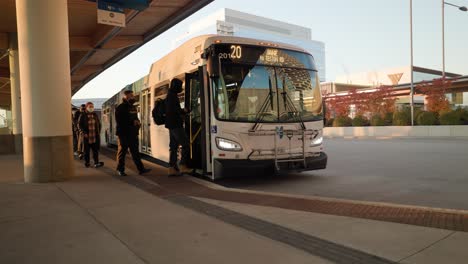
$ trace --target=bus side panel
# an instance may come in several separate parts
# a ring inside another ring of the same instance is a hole
[[[150,127],[151,141],[151,153],[152,157],[153,157],[167,163],[169,162],[169,134],[168,129],[166,129],[163,124],[159,126],[152,123]]]

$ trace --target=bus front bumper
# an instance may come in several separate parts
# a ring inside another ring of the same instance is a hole
[[[214,171],[215,173],[214,178],[235,177],[244,176],[267,175],[273,175],[276,171],[274,160],[254,160],[232,159],[214,159]],[[278,163],[279,171],[292,171],[296,172],[313,170],[324,169],[326,168],[328,158],[325,152],[320,152],[320,155],[316,157],[306,157],[306,166],[305,168],[303,162],[284,162]]]

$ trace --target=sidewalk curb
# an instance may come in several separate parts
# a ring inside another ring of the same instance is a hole
[[[188,177],[186,178],[196,183],[215,190],[220,190],[230,192],[236,192],[254,194],[266,195],[270,195],[288,198],[295,198],[309,200],[316,200],[330,202],[339,202],[351,204],[369,205],[390,207],[395,208],[403,208],[412,209],[425,210],[438,213],[449,213],[460,214],[468,216],[468,210],[451,209],[432,207],[399,204],[393,203],[381,202],[363,201],[347,199],[333,198],[318,196],[314,196],[298,195],[278,193],[271,192],[257,191],[247,190],[235,188],[229,188],[212,183],[198,178],[192,177]]]

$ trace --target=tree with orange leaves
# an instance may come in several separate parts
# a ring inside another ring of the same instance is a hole
[[[427,103],[426,106],[426,110],[430,112],[439,113],[450,109],[450,105],[448,100],[446,96],[447,89],[451,86],[451,81],[444,78],[434,79],[434,80],[430,82],[423,82],[416,87],[417,91],[425,95]]]
[[[393,96],[392,87],[386,86],[381,86],[370,92],[366,91],[358,91],[354,89],[349,90],[347,94],[343,95],[337,95],[325,94],[324,97],[327,109],[327,118],[334,117],[344,117],[350,115],[350,106],[355,105],[356,116],[362,116],[368,113],[372,116],[378,113],[382,118],[387,113],[393,112],[395,108],[396,97]]]

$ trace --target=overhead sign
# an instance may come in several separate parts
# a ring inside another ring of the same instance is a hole
[[[109,2],[110,1],[104,1],[98,0],[97,3],[98,7],[97,16],[97,22],[101,24],[111,25],[112,26],[125,27],[126,25],[126,18],[123,7],[117,4]]]
[[[130,9],[139,10],[137,11],[142,11],[147,8],[149,7],[149,0],[107,0],[107,2],[114,3],[119,5],[123,8]]]

